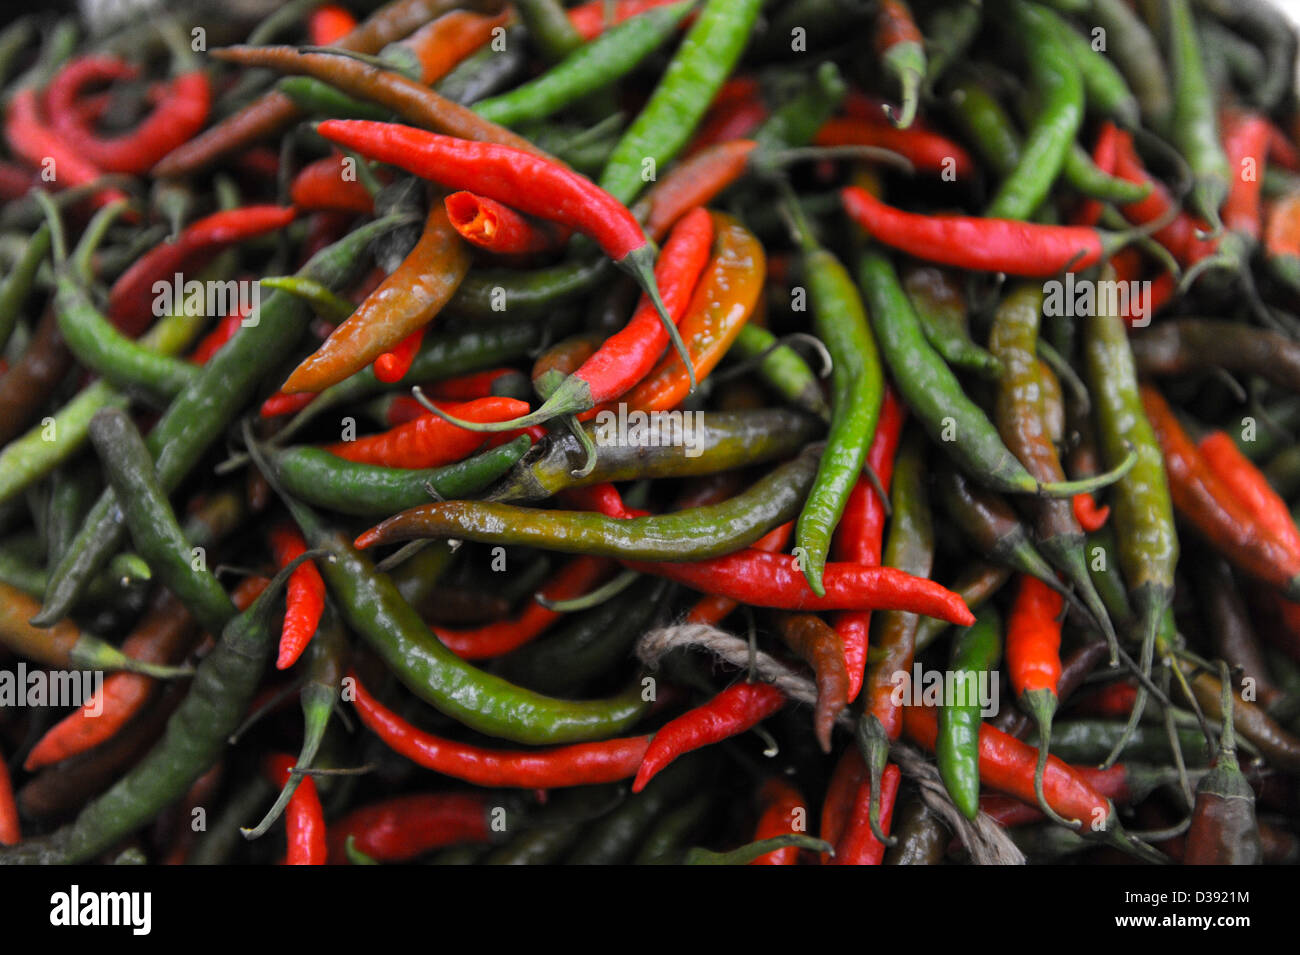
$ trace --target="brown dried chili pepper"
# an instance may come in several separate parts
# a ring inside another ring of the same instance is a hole
[[[632,787],[633,793],[640,793],[651,779],[675,760],[686,753],[743,733],[780,709],[786,702],[785,694],[771,684],[741,682],[732,685],[707,702],[668,722],[655,733],[636,774]]]
[[[785,614],[779,618],[779,634],[784,643],[814,670],[818,690],[814,718],[815,735],[824,753],[830,753],[832,732],[837,718],[847,705],[848,676],[844,658],[844,648],[835,630],[814,614]]]
[[[642,762],[652,738],[648,735],[611,739],[536,750],[492,750],[443,738],[419,730],[380,703],[352,673],[355,684],[355,706],[362,723],[393,750],[423,767],[479,786],[547,789],[615,782],[633,776]]]
[[[260,140],[269,139],[282,132],[302,117],[302,113],[286,95],[274,90],[264,94],[215,126],[178,147],[157,163],[150,173],[157,178],[175,178],[194,174],[212,165],[227,154],[242,150]],[[495,0],[466,3],[461,0],[398,0],[383,7],[356,28],[333,43],[335,47],[367,54],[377,53],[387,44],[405,37],[441,14],[465,5],[488,11],[498,10],[501,4]]]
[[[218,212],[189,224],[175,240],[161,243],[135,261],[114,283],[110,289],[106,314],[110,322],[128,336],[137,336],[154,319],[159,295],[154,286],[161,281],[170,289],[176,274],[190,273],[209,263],[223,250],[236,243],[275,231],[289,224],[297,216],[294,208],[271,205],[256,205]]]
[[[1158,376],[1189,374],[1217,367],[1227,370],[1258,375],[1281,388],[1300,393],[1300,345],[1283,335],[1237,322],[1194,318],[1177,318],[1150,326],[1131,338],[1132,349],[1138,369],[1143,375]]]
[[[1291,775],[1300,774],[1300,739],[1278,724],[1259,704],[1242,699],[1239,694],[1232,702],[1232,717],[1237,733],[1256,747],[1268,764]],[[1202,671],[1190,680],[1190,688],[1194,699],[1209,718],[1225,721],[1226,706],[1224,699],[1225,692],[1231,694],[1232,681],[1228,679],[1226,692],[1220,677]]]
[[[282,385],[283,393],[318,392],[352,375],[419,329],[426,327],[450,300],[470,267],[468,248],[449,222],[444,206],[435,202],[428,214],[420,240],[395,271],[378,286],[311,356],[303,360]]]
[[[524,138],[456,103],[441,96],[431,89],[393,70],[383,69],[344,56],[322,53],[304,52],[292,47],[252,47],[234,46],[211,51],[213,58],[249,67],[262,67],[285,73],[315,77],[346,93],[372,101],[393,111],[402,119],[439,134],[475,142],[505,146],[558,165],[559,161]],[[330,120],[329,122],[370,122],[350,120]]]
[[[1244,695],[1249,687],[1251,700],[1269,708],[1283,693],[1272,680],[1248,610],[1227,562],[1217,556],[1196,562],[1194,573],[1199,601],[1211,634],[1215,651],[1239,676],[1237,683]]]
[[[1255,795],[1237,762],[1233,718],[1234,703],[1226,666],[1220,663],[1222,682],[1219,708],[1223,721],[1223,730],[1214,766],[1198,785],[1183,861],[1186,865],[1255,865],[1261,862],[1261,843],[1254,809]]]
[[[42,314],[33,335],[21,357],[0,379],[0,406],[6,410],[0,418],[0,445],[6,444],[23,431],[33,417],[48,399],[52,391],[71,366],[72,358],[59,331],[58,320],[51,303]]]
[[[1238,496],[1210,467],[1181,426],[1162,396],[1149,385],[1141,388],[1142,403],[1161,446],[1175,510],[1203,534],[1215,548],[1238,567],[1277,588],[1292,599],[1300,597],[1300,552],[1291,552],[1281,540],[1250,513]]]

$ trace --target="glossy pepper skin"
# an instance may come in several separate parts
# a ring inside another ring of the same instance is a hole
[[[1187,834],[1184,863],[1190,865],[1258,865],[1261,861],[1260,834],[1254,811],[1255,795],[1237,763],[1232,717],[1233,701],[1232,684],[1228,678],[1226,665],[1220,663],[1222,692],[1223,733],[1214,767],[1198,784],[1191,824]]]

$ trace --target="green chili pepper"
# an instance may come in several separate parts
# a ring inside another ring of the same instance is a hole
[[[21,254],[13,264],[0,287],[0,350],[7,343],[15,325],[19,312],[30,294],[38,269],[50,250],[50,232],[48,224],[42,224],[32,235],[25,245]]]
[[[1059,481],[1065,477],[1055,446],[1047,430],[1042,384],[1037,355],[1039,318],[1042,311],[1043,295],[1042,287],[1026,284],[1014,288],[998,307],[989,340],[991,349],[1001,363],[1004,372],[998,383],[995,416],[1002,439],[1030,473],[1043,482]],[[1047,561],[1073,585],[1110,644],[1113,662],[1118,660],[1117,640],[1105,606],[1092,584],[1084,551],[1085,539],[1069,501],[1041,499],[1030,503],[1036,544]]]
[[[566,864],[589,865],[611,865],[626,861],[659,818],[673,805],[701,787],[704,762],[696,752],[676,760],[659,774],[639,793],[629,796],[623,804],[591,826],[582,840],[566,860]]]
[[[638,720],[646,706],[637,683],[618,696],[603,700],[575,702],[554,699],[523,689],[476,668],[457,657],[441,643],[399,593],[389,577],[380,573],[336,531],[328,530],[308,508],[284,494],[261,452],[246,434],[250,451],[266,479],[284,500],[310,544],[331,555],[318,566],[350,629],[362,637],[412,692],[451,717],[480,732],[521,743],[537,744],[571,742],[613,735]]]
[[[208,830],[200,836],[199,840],[186,863],[190,865],[218,865],[226,863],[243,841],[240,837],[240,830],[243,822],[254,817],[259,806],[274,793],[274,789],[261,773],[253,773],[240,785],[209,824]]]
[[[336,612],[327,608],[327,615],[307,646],[307,679],[299,693],[304,719],[303,741],[295,766],[299,769],[306,769],[312,766],[340,696],[341,684],[347,670],[348,648],[346,634]],[[281,814],[302,780],[302,775],[291,774],[271,808],[256,826],[243,832],[246,838],[253,839],[265,834]]]
[[[69,16],[60,19],[44,33],[41,48],[34,63],[24,73],[17,77],[5,88],[2,99],[5,106],[14,94],[26,88],[44,90],[60,68],[73,56],[80,38],[80,29],[76,18]]]
[[[954,638],[949,663],[953,696],[938,709],[938,733],[935,750],[940,775],[951,798],[964,815],[973,820],[979,813],[979,733],[982,722],[980,694],[981,676],[996,668],[1001,657],[1002,641],[1000,616],[992,605],[986,605],[977,614],[976,624],[959,630]]]
[[[99,478],[93,468],[72,465],[55,471],[52,475],[46,529],[48,542],[47,553],[47,564],[56,564],[75,535],[77,529],[102,488]]]
[[[795,518],[813,482],[820,446],[811,446],[787,464],[775,469],[745,491],[721,503],[672,513],[625,520],[584,511],[549,511],[493,502],[450,501],[419,506],[387,519],[357,539],[362,547],[416,539],[445,537],[497,544],[517,544],[557,551],[636,560],[697,560],[730,553],[749,545],[775,527]]]
[[[1190,198],[1196,212],[1208,223],[1216,235],[1222,228],[1219,210],[1227,196],[1232,170],[1221,143],[1216,112],[1217,106],[1206,76],[1205,65],[1188,0],[1163,0],[1162,8],[1168,33],[1167,46],[1170,70],[1173,80],[1173,107],[1170,128],[1171,141],[1187,163],[1194,177]]]
[[[1138,101],[1141,116],[1147,125],[1158,132],[1164,131],[1172,107],[1172,103],[1164,61],[1157,44],[1146,25],[1124,0],[1092,0],[1089,14],[1105,33],[1107,45],[1106,54],[1114,59]]]
[[[524,435],[510,442],[463,461],[440,468],[414,470],[367,465],[344,460],[326,450],[310,447],[298,447],[276,452],[271,461],[287,491],[308,503],[341,513],[366,517],[391,514],[436,499],[455,499],[467,497],[485,488],[515,464],[531,446],[531,439]]]
[[[732,345],[731,352],[741,359],[757,362],[755,371],[761,379],[789,403],[824,420],[829,420],[830,412],[818,378],[796,350],[782,343],[768,330],[753,324],[745,324]]]
[[[1072,601],[1076,599],[1065,585],[1058,580],[1056,573],[1031,542],[1030,535],[1011,507],[997,495],[975,486],[956,469],[946,465],[939,469],[935,485],[950,518],[978,553],[990,560],[1035,577]]]
[[[654,171],[670,162],[688,141],[726,77],[731,73],[751,34],[761,6],[761,0],[708,0],[669,64],[651,98],[619,142],[598,183],[621,203],[629,204],[646,185],[647,162],[651,164],[650,179],[654,179]]]
[[[10,71],[18,56],[35,35],[33,17],[29,14],[14,20],[0,34],[0,87],[4,86],[9,77]]]
[[[951,66],[963,58],[980,30],[983,16],[983,0],[956,0],[956,2],[938,6],[932,9],[924,21],[924,30],[927,61],[925,89],[932,92]]]
[[[686,853],[686,842],[696,834],[713,809],[716,797],[712,792],[702,792],[669,811],[659,818],[638,849],[633,865],[660,865],[681,863]]]
[[[1049,22],[1050,13],[1035,4],[1016,0],[1003,6],[1008,17],[1007,28],[1013,30],[1024,46],[1029,75],[1028,84],[1039,101],[1038,113],[1022,149],[1020,160],[1010,175],[1006,177],[984,214],[991,218],[1026,219],[1038,209],[1060,172],[1083,119],[1084,89],[1078,66],[1073,62],[1070,51]]]
[[[964,291],[952,275],[936,267],[916,264],[908,267],[903,274],[903,286],[928,342],[948,363],[986,378],[997,379],[1001,372],[1001,365],[997,357],[971,340],[967,318],[967,309]]]
[[[639,582],[618,598],[569,618],[551,633],[512,652],[501,660],[500,675],[536,690],[553,695],[575,694],[631,657],[633,645],[652,623],[658,609],[671,591],[665,581],[652,579]]]
[[[91,438],[111,486],[122,503],[125,521],[136,544],[152,569],[206,630],[217,634],[237,611],[222,586],[201,561],[197,562],[160,485],[148,449],[126,412],[117,408],[106,408],[96,414],[90,425]]]
[[[310,320],[306,309],[292,296],[276,292],[261,306],[258,324],[243,329],[204,366],[202,375],[176,397],[145,441],[155,458],[159,483],[165,492],[175,488],[245,403],[264,376],[276,368],[298,340]],[[111,488],[102,495],[64,559],[54,571],[44,607],[34,622],[46,626],[63,617],[91,578],[117,547],[124,529],[122,508]],[[372,239],[409,220],[396,216],[368,223],[314,256],[298,274],[340,285],[363,263],[363,252]]]
[[[274,613],[278,596],[292,571],[311,554],[305,554],[284,567],[249,608],[229,621],[216,648],[198,665],[189,692],[170,718],[163,739],[106,793],[88,804],[71,824],[44,838],[32,840],[9,849],[0,849],[0,861],[64,864],[83,862],[102,852],[154,818],[166,806],[180,799],[191,785],[213,765],[244,716],[279,630]]]
[[[802,551],[802,570],[812,590],[820,597],[824,594],[822,579],[832,535],[861,472],[879,419],[884,383],[880,361],[861,298],[849,273],[834,255],[820,246],[796,202],[786,203],[794,236],[801,248],[815,334],[825,344],[833,362],[832,375],[831,423],[826,446],[796,527],[796,544]]]
[[[1010,570],[1006,567],[977,560],[969,563],[954,582],[948,588],[958,594],[973,612],[998,592],[1010,577]],[[952,625],[933,617],[922,617],[917,628],[915,643],[915,652],[919,653],[929,646]],[[875,647],[869,653],[869,660],[874,661]]]
[[[390,111],[371,103],[354,98],[315,78],[296,76],[279,79],[276,88],[291,100],[302,111],[313,116],[342,119],[362,119],[376,121],[390,121],[393,115]]]
[[[1124,128],[1132,129],[1139,124],[1139,109],[1137,100],[1117,67],[1057,13],[1039,7],[1044,23],[1059,39],[1070,60],[1078,68],[1083,84],[1087,108],[1108,117]]]
[[[557,63],[572,53],[586,42],[583,37],[573,25],[559,0],[522,0],[515,5],[531,43],[547,63]]]
[[[461,105],[471,105],[504,88],[525,65],[525,42],[523,30],[517,26],[507,27],[503,50],[496,50],[489,44],[464,60],[433,87],[443,97]]]
[[[1114,461],[1125,454],[1138,456],[1135,466],[1113,486],[1111,497],[1118,543],[1118,555],[1141,638],[1143,670],[1149,672],[1159,624],[1171,605],[1179,547],[1161,449],[1145,413],[1138,391],[1133,355],[1122,319],[1103,312],[1085,321],[1084,342],[1088,384],[1096,418],[1100,446],[1106,461]],[[1146,686],[1140,686],[1133,712],[1139,716],[1146,700]],[[1108,266],[1102,273],[1103,280],[1113,280],[1113,272]]]
[[[466,276],[447,305],[448,313],[470,319],[496,321],[546,315],[559,304],[588,292],[607,274],[611,266],[605,258],[573,261],[529,271],[498,269],[475,270]]]
[[[1127,733],[1125,723],[1120,721],[1075,720],[1053,725],[1052,754],[1071,763],[1101,763],[1118,747],[1121,758],[1127,763],[1134,760],[1167,764],[1172,754],[1168,734],[1163,726],[1153,725],[1140,726]],[[1178,743],[1190,765],[1203,766],[1208,764],[1210,755],[1205,738],[1198,728],[1187,727],[1177,729]]]
[[[965,395],[960,383],[939,354],[926,341],[919,322],[890,261],[878,251],[868,251],[860,259],[858,272],[875,336],[894,381],[910,410],[916,415],[927,432],[963,470],[988,487],[1001,491],[1062,497],[1106,485],[1132,464],[1123,462],[1112,472],[1082,481],[1043,484],[1035,480],[1003,444],[996,429],[981,409]]]
[[[474,113],[508,127],[525,120],[546,118],[583,96],[611,84],[629,72],[664,43],[693,6],[691,1],[651,9],[614,27],[575,49],[559,64],[537,78],[502,95],[476,103]]]
[[[757,142],[759,151],[768,153],[804,146],[812,141],[817,131],[837,110],[847,94],[848,87],[839,69],[833,62],[828,61],[821,64],[812,80],[803,82],[804,88],[788,102],[775,109],[750,138]]]

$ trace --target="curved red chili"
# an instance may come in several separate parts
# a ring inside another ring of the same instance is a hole
[[[324,610],[326,593],[324,581],[314,564],[309,560],[300,564],[293,572],[287,585],[285,614],[276,663],[276,669],[286,669],[297,661],[315,633]],[[283,568],[307,550],[306,543],[298,529],[289,523],[274,526],[269,534],[271,547],[279,568]]]
[[[309,775],[303,777],[290,799],[285,814],[286,833],[288,845],[286,865],[325,865],[327,858],[327,836],[323,810],[314,780]],[[266,760],[266,771],[273,784],[282,787],[288,782],[297,760],[286,754],[274,754]]]

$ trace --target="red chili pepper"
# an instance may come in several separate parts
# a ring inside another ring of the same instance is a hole
[[[1147,384],[1141,388],[1144,408],[1160,443],[1176,512],[1203,534],[1215,548],[1241,569],[1278,588],[1293,599],[1300,597],[1300,551],[1292,552],[1273,532],[1254,517],[1237,495],[1212,469],[1184,431],[1168,405],[1156,390]]]
[[[1221,217],[1225,228],[1258,241],[1261,229],[1260,199],[1264,169],[1269,148],[1270,125],[1265,118],[1257,114],[1235,110],[1223,110],[1220,120],[1224,149],[1232,169],[1229,192],[1221,210]]]
[[[919,126],[899,129],[886,122],[849,116],[831,118],[819,129],[813,140],[815,145],[828,147],[858,145],[876,147],[895,152],[907,159],[917,171],[936,174],[949,173],[964,181],[975,173],[975,164],[969,153],[959,144],[942,135]]]
[[[689,752],[745,732],[781,708],[785,702],[785,695],[771,684],[739,682],[728,687],[708,702],[691,710],[668,722],[654,735],[632,785],[632,792],[640,792],[652,778],[677,758]]]
[[[353,835],[355,848],[378,861],[409,861],[433,849],[455,844],[488,842],[491,834],[489,827],[490,793],[422,793],[396,797],[353,810],[330,827],[328,856],[332,864],[344,862],[346,839]]]
[[[561,223],[594,239],[610,259],[630,273],[653,301],[671,338],[677,331],[661,304],[653,273],[655,250],[630,212],[612,196],[586,178],[543,157],[498,144],[458,139],[397,124],[358,120],[327,120],[316,127],[324,138],[453,189],[467,189],[548,221]],[[674,341],[684,363],[688,360],[684,345]]]
[[[303,777],[290,799],[285,812],[285,820],[288,849],[286,863],[290,865],[325,865],[327,860],[327,836],[323,810],[313,778],[308,775]],[[297,760],[286,754],[273,754],[266,759],[266,772],[273,785],[283,787],[289,779]]]
[[[359,178],[345,178],[347,157],[337,152],[332,155],[308,164],[296,176],[290,188],[291,202],[300,209],[340,211],[368,215],[372,214],[374,209],[374,199]]]
[[[585,40],[590,40],[604,32],[608,28],[656,7],[667,5],[674,0],[600,0],[589,0],[570,9],[568,15],[571,24]]]
[[[1101,171],[1108,174],[1114,174],[1118,159],[1121,129],[1108,119],[1101,126],[1092,154],[1093,163]],[[1102,217],[1105,207],[1100,200],[1089,198],[1081,202],[1071,219],[1071,223],[1075,225],[1096,226]]]
[[[759,793],[759,801],[762,809],[753,840],[758,841],[787,834],[806,831],[807,804],[798,789],[784,779],[773,777],[765,781]],[[799,851],[798,847],[786,847],[765,854],[754,860],[750,865],[798,865]]]
[[[1120,131],[1114,172],[1118,177],[1137,184],[1150,186],[1150,191],[1144,199],[1121,207],[1121,211],[1129,221],[1139,225],[1144,225],[1166,217],[1177,204],[1164,186],[1147,173],[1138,156],[1129,133]],[[1213,253],[1217,246],[1217,242],[1202,240],[1196,235],[1200,225],[1187,213],[1180,213],[1169,223],[1153,233],[1152,238],[1166,248],[1183,265],[1190,265]]]
[[[1100,794],[1119,804],[1133,803],[1136,794],[1131,785],[1129,768],[1120,762],[1106,769],[1099,769],[1095,767],[1070,765],[1071,770]],[[1007,828],[1036,823],[1046,818],[1041,811],[1011,797],[995,794],[985,794],[980,796],[980,810],[990,815],[1001,825]]]
[[[452,10],[429,23],[399,43],[413,52],[421,65],[420,82],[429,87],[450,72],[456,66],[491,40],[496,29],[509,21],[509,10],[491,16],[464,10]]]
[[[327,4],[312,11],[308,18],[308,34],[311,44],[317,46],[330,46],[357,27],[356,18],[345,8],[336,4]]]
[[[1072,499],[1073,514],[1083,530],[1089,533],[1097,531],[1105,524],[1110,512],[1109,506],[1098,506],[1092,496],[1092,494],[1076,494]]]
[[[382,433],[326,446],[329,451],[351,461],[401,468],[430,468],[460,460],[477,448],[485,440],[482,434],[460,428],[431,413],[427,413],[420,418]],[[504,397],[490,397],[460,404],[443,405],[443,410],[465,420],[495,422],[518,417],[529,409],[526,402]]]
[[[979,770],[981,782],[988,787],[1013,796],[1028,804],[1036,804],[1034,780],[1038,754],[1035,748],[985,723],[980,727],[979,746]],[[1067,764],[1054,756],[1049,756],[1044,777],[1044,789],[1049,805],[1063,818],[1081,820],[1086,827],[1110,818],[1113,811],[1107,799]],[[938,732],[937,716],[934,708],[922,706],[903,706],[904,734],[914,743],[933,753]]]
[[[1010,680],[1017,695],[1044,690],[1056,694],[1061,671],[1059,652],[1061,631],[1061,617],[1064,601],[1062,595],[1036,578],[1021,574],[1019,587],[1007,626],[1006,653]]]
[[[833,540],[833,552],[837,560],[869,565],[880,565],[886,509],[871,481],[860,477],[850,495]],[[879,480],[885,493],[889,492],[895,456],[906,411],[892,388],[886,387],[876,431],[868,455],[868,464]],[[870,612],[847,612],[835,616],[834,626],[844,646],[845,661],[849,676],[849,703],[858,697],[863,681],[869,644]]]
[[[84,57],[71,61],[53,80],[46,95],[46,102],[53,129],[91,163],[104,170],[143,175],[164,155],[192,138],[205,125],[211,105],[211,88],[205,72],[197,70],[180,74],[168,83],[151,113],[130,132],[110,138],[103,138],[83,122],[75,105],[84,87],[95,82],[116,81],[134,76],[137,70],[131,65],[112,57]]]
[[[326,593],[324,582],[316,566],[309,560],[303,562],[291,575],[287,586],[285,614],[276,663],[276,669],[287,669],[297,661],[315,633],[324,610]],[[306,543],[296,526],[281,523],[270,530],[270,544],[279,568],[283,568],[307,550]]]
[[[401,380],[408,372],[416,356],[423,341],[427,326],[422,326],[400,341],[393,349],[378,356],[373,363],[373,368],[376,378],[383,383],[392,384]]]
[[[1270,121],[1266,120],[1268,130],[1268,156],[1271,161],[1282,168],[1294,172],[1300,172],[1300,152],[1283,131]]]
[[[456,630],[433,627],[433,631],[442,643],[463,659],[473,660],[497,657],[528,643],[563,615],[531,599],[526,608],[518,617],[467,630]],[[609,574],[611,562],[605,559],[583,556],[571,561],[540,589],[541,595],[552,601],[571,599],[585,594]]]
[[[881,865],[887,847],[877,839],[870,825],[871,788],[869,779],[864,779],[859,784],[854,801],[852,814],[841,839],[836,845],[836,852],[832,863],[836,865]],[[888,835],[894,806],[902,775],[896,765],[888,764],[882,773],[879,806],[879,824],[883,833]]]
[[[753,141],[741,139],[710,146],[679,163],[636,204],[634,211],[638,218],[645,221],[647,234],[655,241],[660,241],[679,218],[697,206],[703,206],[744,173],[750,156],[757,144]]]
[[[596,414],[600,405],[624,394],[640,382],[655,366],[668,342],[668,334],[658,318],[655,306],[644,296],[626,327],[608,338],[575,372],[565,378],[538,411],[528,416],[528,423],[541,422],[558,415],[587,411]],[[712,218],[704,208],[697,208],[678,221],[662,251],[655,272],[655,279],[661,289],[664,305],[673,324],[682,319],[710,256],[714,235]]]
[[[458,191],[446,196],[444,203],[450,223],[466,241],[489,252],[505,255],[524,255],[554,249],[568,239],[568,229],[556,229],[548,223],[534,223],[504,204],[468,191]]]
[[[308,392],[291,394],[277,392],[266,399],[259,411],[260,416],[270,418],[296,413],[304,408],[317,397],[317,393]]]
[[[0,845],[17,845],[22,839],[18,810],[14,797],[10,775],[3,754],[0,754]]]
[[[769,111],[757,93],[750,97],[730,99],[720,103],[716,99],[686,151],[688,156],[729,141],[749,137],[768,117]]]
[[[1285,502],[1255,465],[1241,453],[1234,441],[1225,432],[1215,431],[1202,438],[1198,444],[1198,448],[1206,463],[1245,509],[1270,533],[1279,539],[1292,554],[1300,554],[1300,535]]]
[[[54,188],[65,189],[92,183],[103,177],[103,171],[82,155],[77,145],[66,141],[40,118],[35,90],[28,88],[17,93],[10,102],[4,124],[5,138],[12,153],[42,172],[42,178],[48,172],[52,177],[49,181]],[[93,196],[93,204],[97,207],[128,198],[120,189],[104,189]]]
[[[893,609],[933,616],[959,626],[969,626],[975,618],[959,596],[931,580],[919,578],[893,568],[839,562],[827,563],[824,579],[825,595],[819,598],[808,585],[802,571],[789,556],[766,553],[750,548],[717,558],[695,562],[657,562],[625,561],[625,565],[639,572],[663,576],[707,593],[721,595],[755,606],[806,611]]]
[[[1107,684],[1090,693],[1083,695],[1071,704],[1071,711],[1079,714],[1116,719],[1128,717],[1137,698],[1138,690],[1136,684],[1125,680],[1118,680]]]
[[[259,205],[218,212],[192,223],[173,241],[162,243],[143,255],[115,281],[109,293],[107,316],[114,325],[129,336],[136,336],[152,321],[157,293],[153,290],[156,282],[173,283],[175,273],[187,274],[202,267],[231,245],[285,227],[296,215],[294,208],[269,205]]]
[[[850,745],[844,752],[833,771],[824,799],[820,816],[819,833],[821,839],[833,845],[838,845],[847,829],[854,807],[859,786],[870,777],[857,745]],[[823,864],[829,864],[832,857],[828,854],[823,854],[821,860]]]
[[[729,598],[715,595],[706,595],[696,602],[686,616],[686,622],[715,624],[721,621],[737,608],[738,602]],[[752,545],[753,549],[771,553],[779,553],[785,550],[793,534],[794,522],[791,521],[776,528]],[[850,684],[852,687],[852,671],[850,671]],[[846,657],[849,650],[846,644]]]
[[[99,691],[45,733],[28,754],[23,768],[33,771],[88,751],[114,737],[152,698],[158,681],[141,674],[120,671],[107,674]],[[123,643],[122,650],[130,656],[153,663],[173,663],[190,642],[193,623],[187,612],[171,596],[164,596]],[[250,576],[240,582],[231,599],[242,612],[270,582],[265,577]]]
[[[516,370],[509,367],[499,367],[462,375],[436,382],[424,389],[425,393],[433,398],[452,401],[464,401],[491,396],[494,384],[503,376],[517,374]],[[395,419],[394,415],[398,414],[396,401],[389,409],[389,424],[397,424],[426,412],[413,398],[402,396],[402,415],[407,414],[410,408],[418,409],[418,413],[410,414],[410,417]]]
[[[959,216],[931,216],[907,212],[887,205],[857,186],[848,186],[841,191],[847,214],[867,233],[884,244],[927,261],[975,271],[997,272],[1026,277],[1048,277],[1068,269],[1077,272],[1108,258],[1131,237],[1127,234],[1108,232],[1084,226],[1052,226],[1014,220]]]
[[[202,339],[189,358],[192,363],[200,365],[206,364],[214,354],[232,339],[242,327],[249,310],[241,307],[221,320],[209,334]]]
[[[373,697],[353,673],[356,692],[355,706],[361,721],[394,751],[423,767],[479,786],[545,789],[615,782],[632,776],[641,763],[651,739],[648,735],[561,746],[548,749],[512,751],[487,749],[435,736],[412,726]]]

